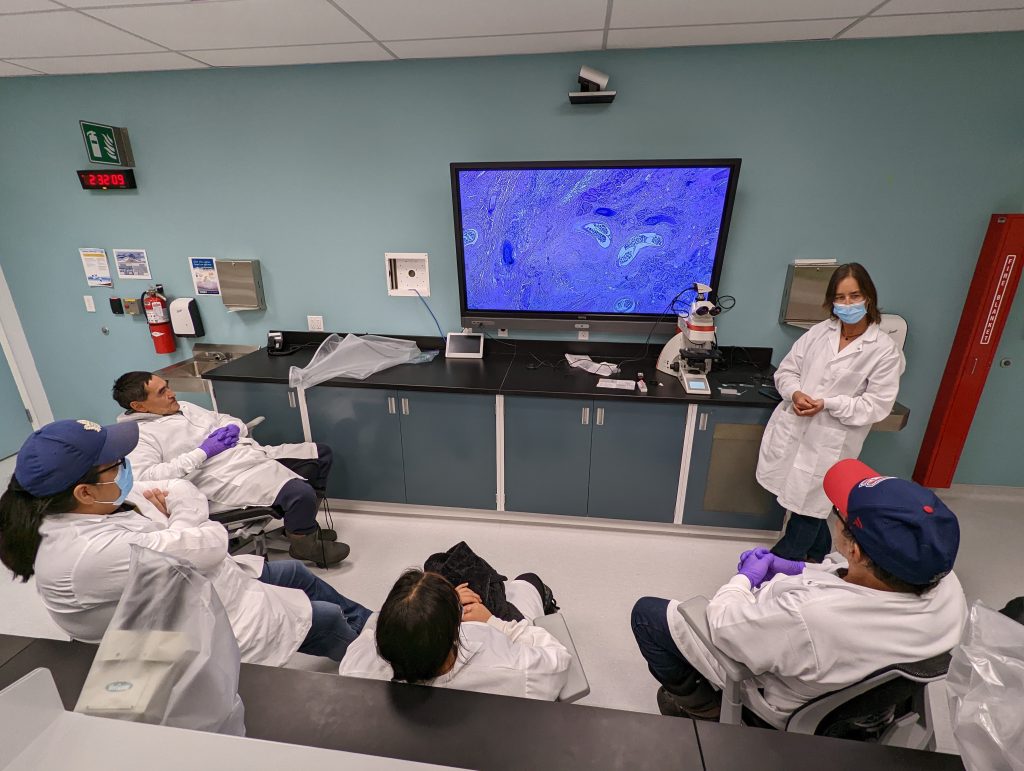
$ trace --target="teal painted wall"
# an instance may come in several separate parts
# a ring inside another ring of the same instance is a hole
[[[154,355],[142,319],[111,317],[105,301],[111,290],[87,290],[76,249],[83,246],[147,248],[156,276],[174,296],[191,295],[186,256],[262,259],[269,310],[253,314],[227,314],[216,298],[199,298],[210,341],[261,343],[268,328],[304,328],[306,314],[322,314],[328,329],[430,334],[433,322],[415,299],[385,297],[383,252],[423,251],[431,253],[431,304],[449,330],[459,324],[448,162],[490,160],[742,157],[743,165],[721,289],[737,297],[737,308],[720,320],[721,342],[774,347],[778,361],[798,334],[776,324],[786,265],[794,258],[832,257],[865,262],[879,284],[883,306],[909,319],[908,370],[900,397],[914,412],[904,433],[871,437],[864,458],[889,472],[910,473],[988,217],[994,211],[1019,211],[1024,203],[1024,102],[1019,98],[1024,62],[1024,34],[724,47],[95,76],[0,79],[0,257],[56,416],[112,419],[109,385],[122,370],[160,367],[171,359]],[[138,166],[139,192],[104,194],[80,191],[73,171],[85,165],[79,118],[129,126]],[[609,72],[620,96],[610,107],[570,107],[565,96],[583,62]],[[145,283],[115,280],[114,294],[138,294]],[[86,315],[81,298],[94,294],[100,312]],[[963,481],[989,481],[981,466]]]

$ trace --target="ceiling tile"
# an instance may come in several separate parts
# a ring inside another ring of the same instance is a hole
[[[35,75],[40,73],[35,72],[13,64],[9,64],[4,62],[0,62],[0,77],[23,76]]]
[[[960,13],[873,17],[865,19],[843,34],[843,38],[861,38],[935,35],[1024,30],[1024,10],[1009,10]]]
[[[318,63],[388,60],[393,59],[378,43],[350,43],[344,44],[216,50],[208,50],[186,53],[209,64],[220,67],[255,66],[288,65]]]
[[[891,0],[872,16],[922,13],[972,11],[1019,8],[1024,8],[1024,0]]]
[[[572,51],[600,50],[604,31],[593,31],[469,38],[457,38],[410,41],[390,42],[386,45],[402,59],[427,58],[466,57],[497,55],[532,54]]]
[[[736,24],[705,26],[668,27],[643,29],[610,30],[608,40],[608,48],[641,48],[756,43],[802,40],[829,39],[851,23],[854,19],[835,19],[829,20],[778,22],[755,24]]]
[[[92,15],[177,50],[218,49],[254,46],[292,45],[365,41],[368,37],[325,0],[236,0],[232,2],[195,3],[88,11]]]
[[[25,59],[23,63],[51,75],[170,70],[204,68],[204,65],[176,53],[165,52],[161,53],[105,55],[100,56],[43,58]]]
[[[336,0],[337,4],[379,40],[413,40],[467,36],[494,36],[522,33],[535,33],[603,29],[607,11],[607,0],[515,0],[511,2],[483,2],[477,0],[356,0]]]
[[[0,0],[0,15],[4,14],[24,12],[61,10],[60,6],[49,0]]]
[[[866,14],[879,4],[880,0],[749,0],[636,0],[614,0],[611,22],[611,28],[622,28],[717,24],[816,19],[855,18]]]
[[[73,11],[6,16],[0,24],[0,58],[6,59],[24,57],[146,52],[160,50],[158,47]]]

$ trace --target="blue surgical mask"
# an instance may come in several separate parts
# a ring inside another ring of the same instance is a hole
[[[833,313],[843,322],[849,324],[855,324],[862,320],[866,315],[866,305],[863,301],[859,303],[845,305],[837,303],[833,303]]]
[[[134,483],[132,470],[130,462],[126,457],[115,479],[110,482],[98,482],[93,484],[97,485],[114,484],[119,488],[120,493],[116,500],[110,501],[101,501],[97,500],[97,503],[109,504],[119,506],[124,502]]]

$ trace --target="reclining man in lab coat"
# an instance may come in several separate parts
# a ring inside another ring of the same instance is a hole
[[[271,506],[282,514],[292,558],[314,562],[322,567],[340,563],[350,552],[347,544],[336,542],[336,531],[318,528],[316,517],[320,502],[314,488],[324,489],[332,460],[330,448],[323,444],[305,443],[264,446],[249,437],[246,425],[239,419],[178,400],[166,381],[154,373],[137,371],[124,374],[113,384],[113,399],[126,411],[118,417],[118,422],[139,422],[139,445],[130,456],[138,481],[188,479],[205,494],[213,512],[246,506]]]
[[[20,448],[11,482],[0,499],[0,560],[24,581],[35,575],[37,589],[50,616],[71,638],[99,643],[127,584],[132,544],[188,560],[210,580],[226,611],[244,662],[281,666],[297,651],[340,661],[372,612],[313,575],[299,560],[269,561],[251,555],[231,557],[227,550],[227,533],[220,524],[209,521],[207,500],[190,482],[179,480],[134,484],[131,462],[125,459],[138,443],[139,423],[130,422],[105,427],[88,420],[61,420],[35,431]]]
[[[933,492],[910,481],[880,475],[858,460],[848,459],[835,464],[824,477],[823,488],[834,506],[836,550],[820,564],[787,561],[762,548],[743,553],[737,574],[714,595],[706,612],[715,647],[751,670],[756,676],[744,684],[748,694],[759,688],[772,713],[771,723],[780,729],[795,709],[818,696],[849,686],[885,666],[922,660],[951,650],[958,642],[968,613],[962,587],[952,570],[959,544],[958,519]],[[633,632],[650,671],[659,682],[658,704],[662,714],[718,720],[724,676],[711,652],[693,636],[675,602],[646,596],[635,604],[632,615]]]

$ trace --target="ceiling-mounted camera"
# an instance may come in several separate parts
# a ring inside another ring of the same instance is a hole
[[[611,103],[616,95],[616,91],[605,90],[609,80],[609,75],[585,65],[580,68],[578,79],[581,91],[569,92],[569,101],[573,104]]]

